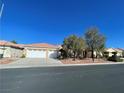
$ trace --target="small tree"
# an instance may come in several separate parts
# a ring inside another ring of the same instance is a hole
[[[92,53],[92,58],[94,62],[94,51],[96,51],[96,52],[104,49],[105,43],[105,37],[101,34],[100,34],[98,29],[94,27],[95,28],[92,28],[88,29],[88,30],[85,34],[85,39],[89,49],[90,49]]]
[[[77,44],[78,40],[77,42],[78,38],[76,35],[72,35],[70,36],[64,40],[63,48],[67,53],[68,57],[73,55],[75,61],[77,48],[79,46]]]
[[[11,42],[15,44],[17,44],[17,41],[13,40]]]
[[[86,44],[84,39],[80,37],[78,39],[78,43],[77,41],[78,45],[77,50],[78,48],[77,53],[77,57],[80,58],[81,56],[81,59],[83,54],[83,58],[85,56],[84,53],[86,48]]]
[[[75,61],[75,58],[79,57],[79,56],[83,49],[85,45],[84,40],[81,38],[76,36],[76,35],[73,35],[69,36],[69,37],[64,39],[63,45],[62,45],[64,50],[67,52],[67,56],[70,57],[72,57],[72,55]]]

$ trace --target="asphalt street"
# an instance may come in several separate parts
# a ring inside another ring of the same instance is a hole
[[[124,65],[122,64],[120,65],[106,65],[88,66],[84,66],[56,67],[47,67],[31,68],[27,68],[7,69],[0,69],[0,93],[124,93]]]

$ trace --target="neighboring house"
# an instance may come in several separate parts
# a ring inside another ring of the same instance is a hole
[[[56,46],[44,43],[39,43],[37,44],[33,44],[25,45],[23,46],[25,50],[24,51],[25,56],[28,58],[57,58],[58,54],[58,47]]]
[[[9,57],[18,58],[22,56],[23,52],[23,50],[24,48],[19,46],[16,44],[9,42],[0,40],[0,56],[3,57]]]
[[[121,56],[123,56],[123,52],[124,50],[123,49],[115,48],[109,48],[105,49],[105,50],[104,54],[109,56],[110,58],[112,56],[115,51],[117,54],[117,56],[123,57]]]

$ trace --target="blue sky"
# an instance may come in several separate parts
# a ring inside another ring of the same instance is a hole
[[[109,47],[118,47],[123,48],[124,46],[124,0],[3,0],[3,1],[5,5],[2,18],[1,20],[0,31],[0,39],[7,40],[12,41],[10,40],[15,40],[19,43],[33,43],[44,42],[54,44],[61,44],[63,41],[63,39],[71,34],[75,34],[79,36],[83,36],[83,35],[88,28],[92,26],[96,26],[99,28],[100,32],[104,34],[106,36],[107,40],[106,46]]]

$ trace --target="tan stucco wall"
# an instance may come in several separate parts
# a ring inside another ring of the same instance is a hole
[[[109,52],[109,56],[110,58],[113,54],[113,52],[117,52],[117,56],[122,56],[122,51],[115,51],[114,49],[110,48],[105,51],[108,52]]]
[[[10,48],[11,57],[19,58],[22,57],[23,53],[23,50],[22,49]]]
[[[3,57],[11,57],[10,48],[11,47],[5,47],[1,46],[0,49],[0,54],[3,54]]]
[[[17,57],[18,58],[22,56],[23,52],[23,50],[15,48],[9,47],[2,47],[1,45],[0,50],[0,54],[3,54],[3,57],[12,57],[16,58]],[[4,49],[6,50],[3,50]]]

